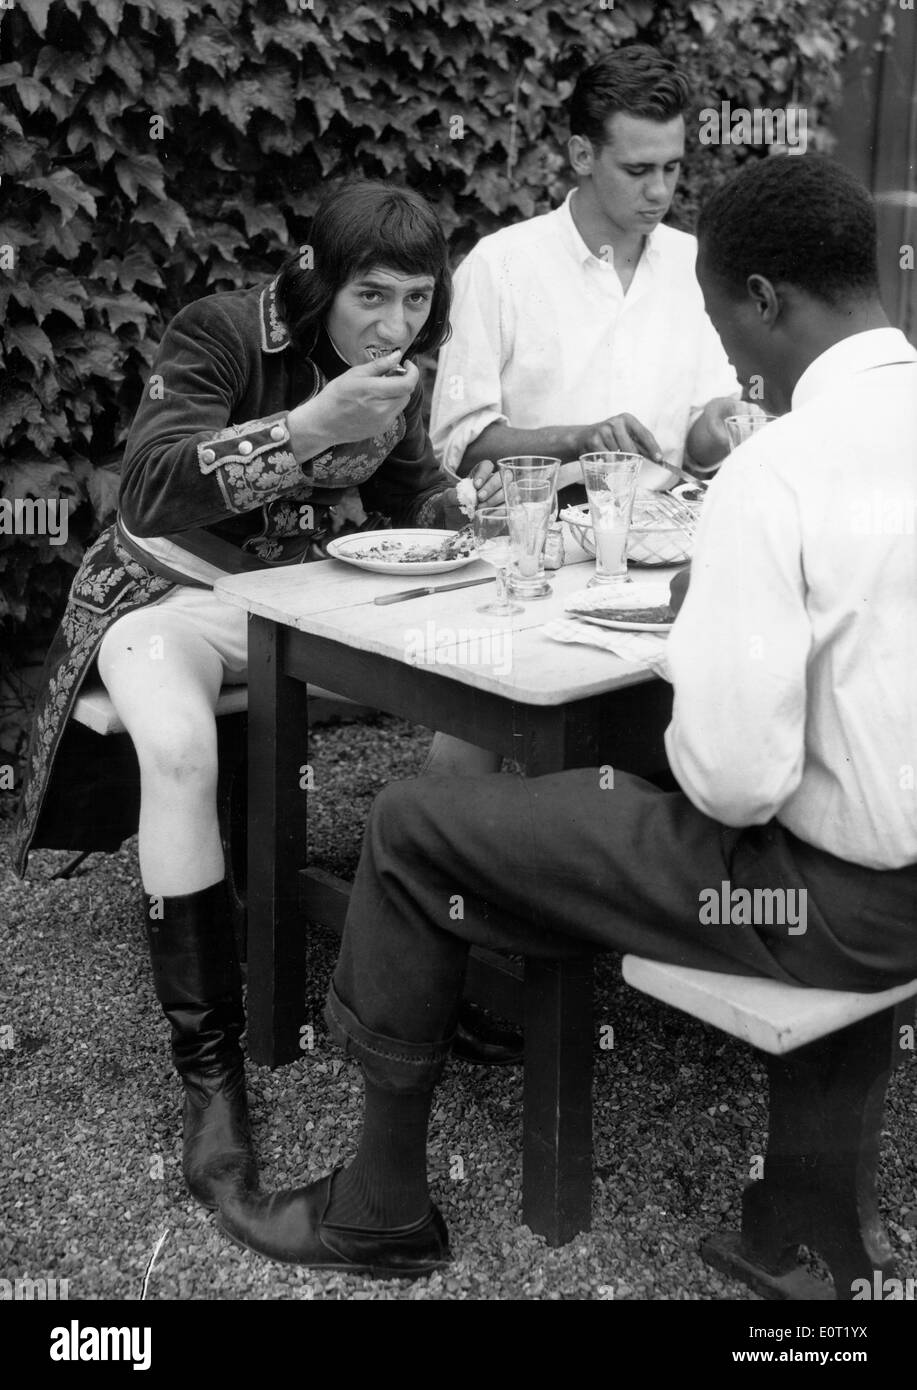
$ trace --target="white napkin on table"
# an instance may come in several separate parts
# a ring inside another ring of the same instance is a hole
[[[606,650],[623,659],[646,667],[663,679],[670,680],[666,656],[666,637],[646,632],[609,629],[570,618],[554,620],[545,624],[542,630],[546,636],[560,642],[586,644]]]

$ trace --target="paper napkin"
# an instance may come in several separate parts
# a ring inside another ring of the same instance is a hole
[[[560,642],[585,644],[603,649],[623,659],[646,667],[662,678],[670,681],[666,657],[666,637],[652,633],[624,631],[600,627],[594,624],[577,621],[571,618],[554,620],[547,623],[542,630],[546,636]]]

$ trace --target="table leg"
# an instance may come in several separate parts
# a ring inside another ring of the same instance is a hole
[[[592,1180],[593,962],[591,956],[562,961],[527,960],[525,967],[525,1060],[523,1160],[523,1220],[536,1234],[543,1235],[551,1247],[563,1244],[591,1226],[591,1196]]]
[[[282,668],[286,631],[282,626],[253,615],[249,618],[248,969],[248,1050],[253,1061],[274,1067],[296,1059],[300,1054],[300,1028],[304,1021],[306,934],[299,910],[299,865],[305,857],[308,772],[308,698],[306,685],[288,676]]]
[[[590,1230],[593,1150],[592,1116],[593,1032],[593,959],[590,954],[571,959],[546,961],[529,958],[525,961],[524,992],[525,1056],[523,1139],[523,1221],[552,1246],[564,1244],[580,1232]],[[514,736],[516,756],[529,777],[545,774],[584,763],[580,728],[564,709],[535,711],[516,706]]]

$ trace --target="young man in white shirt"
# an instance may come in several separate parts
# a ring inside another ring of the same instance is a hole
[[[736,412],[739,387],[704,307],[694,270],[696,239],[661,223],[670,208],[684,152],[688,82],[673,64],[647,45],[630,45],[613,52],[581,73],[571,98],[569,156],[577,186],[557,210],[482,238],[455,272],[450,339],[441,351],[432,405],[431,438],[449,468],[464,473],[481,460],[524,454],[554,455],[562,460],[560,487],[582,482],[580,454],[597,449],[619,449],[680,465],[716,466],[729,450],[722,418]],[[671,486],[674,475],[648,460],[641,485],[659,490]]]
[[[585,500],[579,455],[594,450],[621,450],[645,456],[640,486],[668,490],[677,478],[653,459],[704,472],[716,467],[729,449],[723,418],[742,410],[738,383],[706,312],[695,274],[696,238],[660,224],[671,204],[684,152],[688,82],[675,66],[648,45],[628,45],[583,71],[571,95],[569,157],[578,184],[559,209],[484,237],[459,266],[453,279],[452,336],[441,349],[431,411],[431,440],[448,469],[465,474],[478,464],[513,455],[535,454],[561,458],[561,505]],[[436,775],[480,775],[499,769],[500,758],[461,739],[436,735],[424,771]]]
[[[917,976],[917,795],[914,766],[917,743],[917,351],[888,322],[878,298],[873,207],[866,191],[838,164],[811,155],[756,160],[710,200],[701,218],[699,273],[708,309],[742,380],[760,373],[770,408],[787,413],[736,451],[711,485],[696,543],[692,580],[669,641],[675,712],[665,740],[680,792],[668,793],[622,771],[608,790],[598,768],[538,778],[421,779],[389,785],[372,808],[326,1014],[332,1033],[365,1070],[366,1119],[357,1158],[334,1177],[223,1212],[224,1229],[242,1243],[275,1257],[393,1275],[434,1270],[449,1258],[446,1230],[427,1188],[424,1140],[434,1085],[446,1057],[472,943],[550,959],[587,949],[624,951],[700,968],[831,988],[877,991]],[[454,921],[454,894],[462,895],[464,918]]]

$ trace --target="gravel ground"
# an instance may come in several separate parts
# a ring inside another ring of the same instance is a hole
[[[70,1298],[138,1299],[154,1246],[165,1237],[148,1282],[148,1299],[489,1300],[752,1300],[746,1289],[706,1267],[697,1250],[705,1233],[737,1225],[741,1187],[765,1142],[764,1072],[756,1053],[625,987],[612,957],[600,964],[596,1020],[614,1024],[614,1051],[597,1051],[593,1230],[562,1249],[551,1249],[520,1224],[522,1069],[486,1070],[453,1062],[437,1095],[430,1144],[431,1187],[450,1228],[455,1261],[448,1271],[413,1284],[372,1281],[275,1265],[230,1245],[184,1190],[180,1174],[179,1087],[167,1054],[167,1031],[153,994],[137,906],[140,887],[133,841],[114,856],[94,855],[69,882],[50,878],[69,856],[46,851],[34,855],[28,880],[20,884],[9,868],[6,827],[0,822],[0,1069],[3,1075],[3,1162],[0,1168],[0,1278],[67,1278]],[[308,1000],[316,1047],[300,1061],[276,1071],[248,1066],[253,1120],[265,1187],[289,1186],[316,1176],[353,1154],[359,1125],[361,1088],[358,1070],[329,1041],[321,1017],[322,996],[335,958],[335,939],[315,932]],[[310,805],[313,860],[342,875],[353,872],[367,809],[383,782],[418,770],[429,736],[391,718],[316,730],[313,747],[317,787]],[[910,1053],[891,1084],[880,1174],[882,1211],[903,1277],[917,1277],[917,1161],[912,1116],[917,1066]]]

